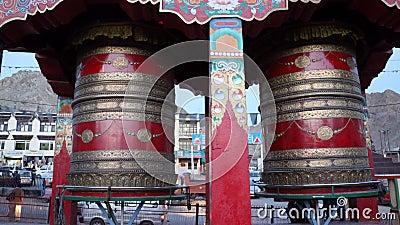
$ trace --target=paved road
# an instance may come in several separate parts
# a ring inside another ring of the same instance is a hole
[[[46,199],[38,197],[28,196],[24,196],[24,203],[21,209],[21,223],[26,223],[24,222],[30,223],[43,224],[47,223],[47,221],[49,210],[49,204]],[[4,224],[5,222],[9,220],[8,215],[8,207],[9,203],[6,199],[5,194],[0,197],[0,224]],[[47,192],[51,190],[50,188],[47,188]]]

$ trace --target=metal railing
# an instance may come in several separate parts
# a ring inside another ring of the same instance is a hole
[[[50,206],[50,198],[39,197],[23,196],[23,203],[14,203],[11,201],[7,200],[8,194],[6,194],[3,188],[3,193],[0,197],[0,225],[2,221],[8,221],[13,222],[17,221],[41,224],[49,224]],[[18,205],[20,205],[20,210],[18,209]],[[14,196],[17,198],[20,196]]]

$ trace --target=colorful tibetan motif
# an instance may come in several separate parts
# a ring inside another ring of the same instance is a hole
[[[191,23],[196,22],[200,24],[206,24],[210,19],[220,17],[236,17],[248,21],[255,19],[258,20],[263,20],[272,12],[280,10],[288,10],[288,0],[126,0],[131,3],[139,2],[143,4],[149,3],[153,4],[160,3],[160,12],[171,12],[177,14],[181,19],[187,23]],[[38,12],[43,13],[47,10],[51,10],[64,0],[0,0],[0,26],[14,20],[25,20],[28,15],[33,15]],[[400,10],[400,0],[380,0],[390,7],[397,6]],[[306,3],[320,3],[321,0],[290,0],[292,2],[296,2],[300,1]]]
[[[59,154],[61,150],[63,142],[65,141],[65,144],[69,154],[71,154],[72,150],[72,108],[71,106],[72,100],[71,98],[67,98],[59,97],[58,99],[57,118],[56,127],[57,127],[56,131],[55,146],[55,156]]]
[[[211,64],[210,68],[211,82],[210,87],[212,98],[211,112],[213,124],[213,129],[220,125],[227,109],[228,102],[232,108],[229,112],[233,112],[239,125],[245,129],[246,129],[246,120],[247,116],[246,112],[245,91],[245,80],[243,56],[243,47],[241,31],[241,21],[237,19],[216,19],[211,21],[210,26],[210,58]],[[233,115],[228,116],[233,117]]]
[[[400,10],[400,0],[382,0],[385,4],[391,7],[395,6],[396,4],[397,8],[399,8]]]
[[[64,0],[4,0],[0,0],[0,26],[1,26],[10,21],[19,19],[20,20],[25,20],[28,15],[33,15],[38,12],[42,13],[47,10],[51,10],[61,2]]]
[[[161,9],[164,11],[170,11],[176,13],[181,16],[182,19],[190,23],[196,21],[201,24],[206,23],[210,19],[214,17],[229,16],[234,16],[246,20],[251,20],[255,18],[261,20],[274,11],[287,9],[287,0],[208,0],[204,1],[194,0],[180,0],[176,1],[172,0],[163,0],[161,4]]]
[[[235,17],[249,21],[254,19],[261,20],[265,19],[271,12],[279,10],[288,10],[288,0],[127,0],[131,3],[138,2],[145,3],[150,2],[154,4],[160,1],[160,12],[171,12],[177,14],[181,19],[187,23],[191,23],[196,22],[200,24],[206,24],[210,19],[220,17]]]

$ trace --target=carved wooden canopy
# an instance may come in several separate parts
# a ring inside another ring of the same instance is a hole
[[[5,50],[16,51],[34,52],[41,68],[42,73],[46,76],[54,91],[59,95],[72,96],[74,79],[74,68],[65,61],[65,55],[60,54],[69,43],[66,37],[84,24],[95,21],[106,21],[116,17],[131,22],[136,25],[153,26],[166,30],[175,38],[177,42],[196,39],[208,39],[208,26],[202,26],[214,17],[236,17],[243,20],[243,32],[244,40],[249,48],[267,31],[290,23],[305,23],[320,20],[341,20],[347,23],[353,23],[363,29],[368,34],[367,43],[367,56],[364,63],[359,68],[362,87],[367,88],[370,82],[384,67],[392,52],[392,47],[400,47],[400,0],[249,0],[84,0],[0,0],[0,47]]]

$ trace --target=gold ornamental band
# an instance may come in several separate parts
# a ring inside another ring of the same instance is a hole
[[[311,149],[303,149],[281,150],[277,150],[271,151],[267,154],[266,160],[282,160],[305,159],[320,159],[336,157],[335,158],[343,157],[341,158],[362,157],[368,157],[368,153],[366,148],[313,148]]]
[[[128,81],[145,83],[153,85],[157,85],[166,89],[173,89],[174,85],[173,81],[165,79],[155,75],[135,72],[104,72],[100,73],[96,73],[82,76],[76,81],[75,86],[76,87],[90,83],[104,82],[117,81]]]
[[[90,26],[85,27],[82,31],[74,34],[74,38],[72,42],[73,45],[83,45],[87,41],[92,41],[99,37],[104,37],[110,40],[116,39],[116,41],[120,41],[115,38],[124,39],[128,39],[132,42],[135,43],[135,42],[143,44],[144,43],[151,45],[164,45],[170,42],[169,38],[166,32],[161,29],[148,29],[148,27],[144,27],[127,23],[109,23],[107,24],[97,24]]]
[[[371,180],[372,176],[371,169],[347,169],[343,170],[321,170],[285,171],[279,171],[274,172],[266,171],[262,174],[262,178],[264,182],[268,184],[279,185],[292,185],[315,184],[325,184],[346,183],[350,183],[367,182]]]
[[[360,111],[349,110],[337,109],[332,109],[328,110],[312,110],[296,112],[293,112],[282,114],[277,115],[277,122],[284,122],[296,120],[318,119],[342,118],[353,118],[363,120],[364,118],[364,113]],[[269,116],[276,116],[274,115],[269,115],[266,113],[262,112],[262,118],[269,119],[270,119]]]
[[[159,108],[159,110],[155,111],[153,106],[149,104],[146,104],[142,106],[144,107],[138,108],[123,108],[125,109],[119,108],[110,108],[104,109],[90,110],[92,111],[86,110],[76,110],[77,108],[75,105],[73,106],[74,112],[73,118],[80,116],[93,113],[107,113],[124,112],[128,114],[129,113],[143,113],[161,116],[162,115],[167,118],[171,119],[174,118],[173,113],[175,111],[168,111],[164,109],[162,112],[162,108]]]
[[[97,150],[93,151],[73,152],[71,155],[71,162],[86,161],[86,162],[91,161],[121,160],[126,159],[126,160],[130,159],[149,160],[154,160],[165,159],[171,162],[175,161],[174,160],[174,154],[155,151],[143,150]]]
[[[347,93],[342,91],[325,91],[317,92],[313,91],[315,92],[309,92],[299,93],[292,95],[285,96],[275,97],[275,102],[278,103],[286,101],[290,101],[296,99],[302,98],[321,97],[327,97],[331,96],[342,97],[355,98],[353,99],[363,100],[364,98],[362,95],[358,94],[351,93]]]
[[[159,174],[137,173],[90,173],[86,174],[67,174],[68,183],[74,186],[98,186],[131,187],[159,187],[172,186],[176,185],[177,178],[177,174]]]
[[[132,170],[138,170],[143,169],[150,172],[153,171],[174,171],[174,163],[166,160],[162,161],[154,161],[148,160],[137,162],[139,160],[132,160],[128,161],[124,160],[125,161],[104,161],[92,162],[94,161],[88,162],[71,162],[70,167],[71,165],[71,172],[81,173],[86,172],[97,172],[113,170],[119,171]],[[146,165],[145,169],[143,165]]]
[[[149,56],[153,54],[152,52],[144,49],[135,47],[119,46],[106,46],[102,47],[98,47],[94,49],[89,50],[84,53],[80,55],[80,59],[87,58],[85,57],[101,54],[127,54],[136,55]]]
[[[301,83],[297,84],[292,83],[282,86],[277,86],[272,89],[274,97],[287,96],[304,93],[315,92],[329,92],[333,91],[338,92],[351,93],[361,95],[361,89],[359,85],[355,85],[349,82],[329,81],[314,81],[305,83]]]
[[[265,161],[264,166],[266,170],[283,169],[288,169],[292,170],[301,169],[321,169],[319,168],[328,169],[332,169],[343,168],[354,169],[358,167],[364,168],[369,166],[368,156],[363,158],[337,158],[323,159],[289,160],[269,161]]]
[[[115,98],[124,98],[125,103],[126,102],[136,102],[138,101],[156,102],[160,103],[169,102],[164,104],[174,105],[162,97],[147,96],[142,93],[123,93],[125,94],[109,92],[107,93],[97,93],[92,95],[84,96],[79,97],[74,99],[71,105],[73,107],[78,104],[82,102],[97,100]]]
[[[294,82],[302,81],[310,79],[342,79],[352,81],[360,84],[359,75],[350,71],[337,69],[322,69],[320,70],[309,70],[298,72],[291,73],[272,78],[268,80],[269,84],[273,90],[277,86],[289,83]]]
[[[73,112],[75,115],[89,112],[104,111],[128,111],[143,110],[154,112],[169,112],[173,114],[176,110],[175,105],[165,104],[161,104],[163,103],[142,100],[132,101],[126,101],[122,98],[116,98],[114,99],[100,99],[82,102],[75,104],[73,108]]]
[[[74,99],[78,100],[78,99],[89,96],[104,95],[118,95],[118,94],[122,96],[126,94],[135,94],[140,96],[141,95],[145,98],[148,96],[150,96],[163,99],[167,96],[170,91],[171,90],[164,91],[158,88],[151,89],[151,87],[141,86],[135,86],[135,90],[129,90],[127,85],[94,85],[89,87],[81,88],[79,90],[75,90],[74,97]]]
[[[75,92],[83,92],[83,94],[87,92],[114,91],[129,91],[138,89],[141,90],[149,92],[150,90],[153,91],[158,90],[161,92],[166,93],[162,95],[164,95],[168,94],[173,88],[173,86],[168,86],[168,87],[160,85],[157,82],[153,83],[142,82],[134,80],[129,81],[127,80],[121,80],[119,81],[113,80],[109,81],[97,82],[92,83],[88,83],[80,85],[75,87]]]
[[[90,122],[108,120],[127,120],[131,121],[150,122],[157,123],[170,124],[174,124],[174,121],[173,116],[171,117],[162,116],[163,120],[161,120],[161,115],[158,113],[147,112],[143,111],[139,112],[120,112],[116,111],[118,112],[96,112],[85,114],[78,115],[74,116],[73,121],[73,125],[86,122]]]
[[[356,56],[356,54],[355,50],[344,46],[326,44],[324,45],[308,45],[294,48],[281,51],[273,56],[271,57],[274,59],[278,59],[289,56],[297,54],[315,52],[342,52],[354,57]]]
[[[335,108],[348,109],[352,109],[356,111],[362,111],[363,109],[362,101],[357,99],[350,98],[330,97],[312,97],[310,98],[306,98],[298,100],[287,101],[276,103],[276,112],[279,114],[288,111],[295,111],[315,109],[330,109]]]

